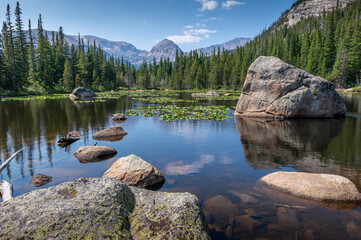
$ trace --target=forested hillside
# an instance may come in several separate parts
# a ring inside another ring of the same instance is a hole
[[[64,40],[63,30],[60,26],[58,34],[53,33],[50,40],[44,32],[40,15],[38,23],[38,38],[36,42],[31,33],[31,24],[29,20],[29,33],[27,37],[24,32],[24,25],[21,18],[21,10],[18,3],[14,13],[15,21],[13,25],[10,7],[7,8],[6,19],[3,25],[0,40],[0,88],[1,94],[15,93],[24,91],[38,93],[69,91],[75,87],[82,86],[99,90],[108,89],[115,89],[120,87],[157,88],[186,89],[222,88],[241,88],[250,64],[259,56],[263,55],[276,56],[289,63],[334,82],[337,87],[343,87],[359,84],[361,72],[361,0],[356,0],[345,8],[338,7],[332,12],[316,17],[307,18],[290,27],[285,26],[281,27],[278,21],[243,47],[231,52],[218,49],[211,56],[193,51],[187,54],[179,52],[173,64],[169,59],[162,59],[158,62],[154,61],[150,63],[144,62],[138,70],[129,63],[113,57],[108,57],[100,48],[93,43],[85,43],[79,38],[78,46],[70,45]]]

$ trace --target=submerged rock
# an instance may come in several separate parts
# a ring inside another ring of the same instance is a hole
[[[204,98],[213,97],[217,97],[221,95],[216,92],[208,91],[210,92],[204,93],[195,93],[191,94],[192,97],[197,98]]]
[[[121,114],[115,114],[112,118],[111,116],[111,120],[117,123],[120,123],[125,121],[126,119],[127,121],[127,117],[125,115]]]
[[[163,239],[169,237],[168,239],[210,239],[206,225],[203,219],[201,210],[198,206],[198,200],[194,195],[187,193],[173,193],[155,192],[134,188],[130,188],[120,181],[114,178],[80,178],[80,179],[64,183],[50,188],[33,191],[0,204],[0,239],[136,239]]]
[[[131,232],[133,239],[186,239],[209,240],[211,239],[208,232],[208,228],[206,223],[197,198],[193,195],[189,193],[170,193],[149,191],[133,187],[130,187],[135,196],[136,202],[135,207],[130,216]]]
[[[120,126],[113,126],[108,128],[95,133],[95,134],[92,135],[93,138],[97,140],[110,141],[118,141],[122,139],[128,133]]]
[[[118,179],[130,186],[135,186],[141,188],[145,188],[149,189],[161,187],[165,181],[163,174],[156,168],[152,165],[139,157],[134,155],[130,155],[119,159],[104,173],[103,177],[113,177]]]
[[[242,92],[237,105],[235,114],[247,117],[291,118],[298,117],[333,117],[346,115],[346,107],[343,99],[334,89],[331,83],[319,77],[313,75],[286,63],[275,57],[267,57],[261,56],[249,68],[247,77],[243,87]]]
[[[115,156],[117,152],[114,148],[103,146],[83,146],[78,149],[74,154],[75,157],[82,163],[93,162],[97,162],[105,160]]]
[[[278,224],[283,227],[285,227],[288,229],[292,229],[297,230],[301,228],[302,226],[302,220],[300,215],[296,210],[289,208],[284,207],[280,207],[278,210],[277,215]]]
[[[276,172],[261,178],[261,182],[275,189],[300,197],[317,201],[334,202],[361,202],[361,193],[359,193],[355,185],[348,179],[344,177],[336,175],[293,172]]]
[[[41,174],[38,174],[36,175],[31,179],[30,184],[34,185],[36,187],[40,187],[47,184],[48,183],[52,181],[52,177]]]
[[[74,100],[76,99],[93,98],[98,96],[91,90],[87,89],[80,87],[75,89],[74,89],[72,93],[69,95],[70,99]]]

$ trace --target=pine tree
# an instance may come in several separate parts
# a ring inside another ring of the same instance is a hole
[[[70,91],[74,88],[74,81],[72,71],[71,65],[68,58],[65,61],[64,71],[62,76],[63,82],[65,89],[65,90]]]
[[[6,16],[6,22],[3,23],[2,33],[3,37],[3,46],[4,56],[7,73],[7,80],[9,88],[10,89],[14,91],[18,91],[20,87],[20,84],[17,79],[15,73],[16,69],[15,60],[14,38],[13,33],[14,32],[11,20],[11,16],[10,7],[8,3],[7,7]]]
[[[22,12],[20,6],[19,2],[17,2],[15,12],[16,21],[15,22],[15,37],[14,41],[15,63],[15,75],[19,82],[20,86],[25,86],[27,83],[28,66],[27,61],[27,46],[26,37],[23,28],[23,23],[21,17]]]
[[[36,69],[36,56],[35,52],[34,39],[32,33],[31,25],[31,21],[29,19],[29,25],[28,23],[29,31],[28,36],[29,40],[28,53],[27,59],[28,65],[28,82],[30,85],[30,89],[31,89],[39,93],[41,93],[43,90],[37,78]]]

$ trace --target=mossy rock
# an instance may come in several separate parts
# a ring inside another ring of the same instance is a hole
[[[0,239],[163,239],[168,236],[168,239],[210,239],[204,219],[196,197],[188,193],[175,193],[155,192],[129,187],[116,178],[79,178],[81,179],[63,183],[57,186],[30,192],[0,204]]]

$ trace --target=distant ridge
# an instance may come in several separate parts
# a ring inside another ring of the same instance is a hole
[[[137,66],[141,65],[144,60],[148,62],[155,60],[159,62],[161,58],[165,59],[169,58],[171,62],[175,60],[176,52],[180,53],[182,51],[180,47],[172,41],[168,39],[165,39],[156,44],[151,50],[152,51],[141,50],[135,47],[134,45],[124,41],[113,41],[91,35],[85,35],[79,37],[84,40],[85,44],[89,43],[93,44],[95,40],[96,45],[101,45],[101,47],[106,53],[109,56],[113,55],[116,58],[121,58],[123,57],[125,61],[129,61],[133,64]],[[219,44],[204,48],[196,50],[205,54],[211,54],[213,50],[218,48],[228,50],[233,50],[240,46],[243,46],[252,39],[249,38],[236,38],[223,44]],[[64,34],[65,39],[70,45],[74,44],[75,46],[78,45],[78,36],[72,35],[68,35]],[[38,34],[38,30],[33,28],[32,32],[34,37],[37,38]],[[48,34],[48,38],[51,39],[52,31],[43,30]],[[57,30],[53,32],[58,33]]]
[[[197,49],[199,50],[197,51],[206,54],[212,54],[215,48],[216,52],[219,47],[221,51],[224,47],[225,50],[234,50],[238,47],[242,47],[243,46],[247,43],[253,39],[249,38],[236,38],[234,39],[222,44],[213,45],[209,47]]]

